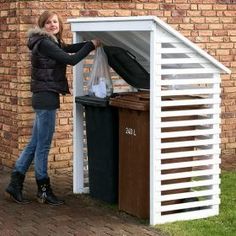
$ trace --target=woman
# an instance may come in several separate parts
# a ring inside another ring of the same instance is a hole
[[[69,93],[69,89],[66,74],[66,64],[75,65],[87,56],[91,51],[100,46],[100,41],[96,39],[86,42],[68,45],[64,43],[62,38],[63,26],[62,22],[57,12],[45,11],[40,16],[38,20],[38,27],[28,31],[29,35],[28,46],[32,53],[31,58],[32,67],[31,74],[32,106],[35,112],[35,119],[32,132],[32,136],[30,141],[21,154],[16,162],[15,167],[11,175],[11,179],[10,183],[6,189],[6,192],[15,202],[23,204],[29,203],[29,200],[23,198],[22,193],[23,184],[27,170],[34,159],[35,176],[38,187],[37,197],[39,202],[46,203],[53,205],[60,205],[65,202],[60,200],[54,195],[50,185],[50,179],[47,172],[48,155],[53,135],[55,129],[56,111],[60,106],[59,95]]]

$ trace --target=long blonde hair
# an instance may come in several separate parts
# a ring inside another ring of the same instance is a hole
[[[54,15],[56,15],[58,17],[59,23],[59,32],[55,35],[57,38],[59,42],[64,44],[64,41],[62,37],[63,29],[63,23],[61,17],[58,15],[59,14],[53,11],[49,11],[47,10],[43,12],[40,16],[38,20],[38,24],[39,28],[44,28],[45,24],[48,19]]]

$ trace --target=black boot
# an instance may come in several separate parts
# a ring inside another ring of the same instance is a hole
[[[64,200],[59,200],[54,194],[51,188],[50,183],[50,179],[48,178],[47,178],[40,180],[36,180],[38,187],[38,189],[37,198],[40,203],[47,203],[51,205],[61,205],[65,203]]]
[[[12,172],[11,176],[11,180],[7,188],[6,187],[6,192],[10,197],[12,199],[16,202],[20,204],[27,204],[31,202],[31,201],[27,200],[29,199],[24,199],[22,195],[23,184],[25,177],[25,175],[24,175],[19,172]]]

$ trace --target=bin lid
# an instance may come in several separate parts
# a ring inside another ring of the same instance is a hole
[[[129,93],[121,93],[117,96],[113,98],[110,98],[110,100],[109,104],[116,107],[129,109],[143,111],[148,111],[149,109],[149,101],[150,96],[148,92],[131,92]]]
[[[145,111],[149,110],[150,104],[150,93],[147,91],[141,91],[137,92],[133,92],[119,93],[119,95],[112,98],[110,100],[109,104],[116,107],[137,110]],[[175,100],[194,99],[198,99],[203,98],[199,96],[185,95],[183,96],[169,96],[164,98],[163,100]],[[181,106],[182,111],[183,110],[194,109],[198,109],[204,107],[201,105],[185,105]],[[168,111],[173,110],[177,110],[176,106],[171,106],[173,107],[165,107],[162,109]]]
[[[120,47],[112,46],[103,46],[103,48],[107,56],[109,66],[130,85],[136,88],[141,89],[149,89],[150,87],[150,75],[136,59],[136,57],[127,50],[124,49]]]
[[[93,96],[83,95],[85,96],[79,96],[75,97],[75,102],[78,103],[79,103],[85,106],[103,107],[107,107],[109,104],[109,98],[100,98]]]

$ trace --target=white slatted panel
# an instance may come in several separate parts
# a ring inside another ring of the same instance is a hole
[[[173,194],[171,194],[163,196],[163,200],[167,201],[171,200],[175,200],[176,198],[181,199],[183,199],[193,197],[198,197],[209,196],[213,194],[220,194],[220,190],[218,187],[217,191],[207,190],[198,191],[190,192],[190,191],[185,193]]]
[[[218,144],[220,141],[220,139],[218,138],[206,138],[198,140],[186,141],[179,141],[177,140],[178,138],[175,139],[178,141],[170,142],[162,142],[161,147],[162,149],[173,148],[177,148],[192,147],[196,147],[210,145]],[[181,140],[180,138],[179,140]]]
[[[214,155],[214,154],[218,155],[220,154],[220,150],[219,148],[217,149],[212,149],[208,148],[210,149],[201,150],[197,149],[193,151],[178,152],[164,153],[162,154],[162,158],[163,160],[168,159],[177,158],[186,157],[199,156],[206,155],[204,156],[210,155]]]
[[[219,124],[220,122],[220,118],[214,119],[210,118],[208,119],[204,119],[192,120],[176,121],[165,121],[165,122],[163,121],[161,125],[162,129],[164,127],[180,127],[194,125],[206,125]]]
[[[163,191],[168,190],[172,190],[184,188],[188,188],[192,187],[193,188],[200,187],[204,187],[208,186],[217,185],[217,187],[220,183],[220,180],[216,181],[214,181],[211,179],[207,179],[200,181],[201,180],[197,181],[191,181],[190,183],[190,181],[183,183],[179,183],[164,185],[161,186],[161,190]]]
[[[160,224],[168,222],[172,222],[178,220],[186,220],[199,219],[208,217],[213,216],[217,214],[218,214],[218,212],[211,209],[211,205],[205,208],[207,209],[204,209],[204,208],[199,212],[200,211],[185,211],[187,212],[182,211],[181,213],[175,213],[167,215],[162,215],[162,216],[158,222]],[[191,212],[191,214],[189,213]]]
[[[186,85],[193,84],[198,84],[196,85],[204,83],[205,84],[213,84],[221,82],[218,80],[212,80],[212,78],[196,78],[192,77],[194,78],[188,78],[186,81],[186,79],[170,80],[163,80],[161,81],[161,85],[170,85],[172,84],[177,85],[181,85],[181,84],[183,85],[188,84]]]
[[[157,157],[161,162],[161,166],[156,166],[156,172],[161,172],[160,179],[155,181],[161,181],[161,187],[157,190],[161,206],[155,211],[158,216],[156,223],[164,223],[179,220],[189,219],[190,214],[192,219],[210,216],[217,214],[217,210],[220,203],[219,197],[220,191],[219,187],[220,181],[219,177],[220,171],[220,128],[220,80],[219,76],[214,75],[219,73],[206,59],[201,57],[192,50],[174,39],[165,35],[166,40],[162,45],[160,52],[162,59],[157,63],[161,68],[160,74],[162,79],[156,85],[161,87],[161,110],[160,114],[156,114],[156,119],[161,119],[160,127],[154,127],[154,129],[161,130],[159,136],[161,143],[159,147],[153,147],[159,150],[161,154]]]

